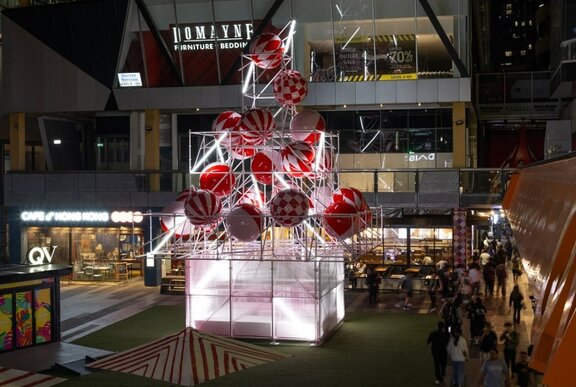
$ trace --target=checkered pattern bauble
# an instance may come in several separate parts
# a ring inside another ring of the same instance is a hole
[[[219,218],[222,209],[222,205],[220,200],[213,192],[205,190],[200,189],[196,190],[192,190],[185,203],[184,210],[186,216],[192,225],[200,226],[204,226],[213,224],[217,222]]]
[[[334,192],[333,197],[333,203],[347,203],[353,205],[357,211],[361,211],[365,207],[365,202],[363,194],[355,188],[340,188]]]
[[[308,84],[298,71],[286,69],[277,74],[273,82],[273,92],[275,97],[280,104],[284,106],[293,106],[302,102],[306,96],[308,91]]]
[[[291,120],[290,127],[291,136],[294,141],[303,141],[312,144],[316,144],[321,136],[321,132],[324,132],[326,128],[326,123],[323,117],[316,111],[307,109],[295,114]]]
[[[286,189],[277,193],[272,199],[270,203],[270,212],[273,219],[280,225],[286,227],[293,227],[303,222],[308,217],[309,203],[309,198],[301,191],[293,189]]]
[[[244,142],[249,145],[260,145],[264,143],[272,137],[272,133],[275,128],[275,122],[273,114],[266,109],[254,108],[255,109],[250,109],[243,113],[239,125],[241,134]]]
[[[235,176],[228,164],[222,163],[213,163],[204,168],[199,177],[199,184],[201,189],[208,190],[215,193],[217,196],[222,197],[229,195],[232,191],[235,184]]]
[[[314,148],[308,143],[302,141],[298,141],[286,145],[281,151],[282,167],[285,172],[295,177],[303,177],[306,175],[311,173],[315,156]]]
[[[263,229],[264,221],[262,213],[256,206],[246,203],[241,203],[232,208],[226,218],[225,223],[226,228],[229,234],[240,241],[254,241],[259,237]]]
[[[252,61],[257,67],[265,69],[272,69],[277,67],[281,64],[284,51],[284,48],[282,40],[279,36],[271,33],[263,33],[254,38],[249,50],[250,54],[249,56]]]

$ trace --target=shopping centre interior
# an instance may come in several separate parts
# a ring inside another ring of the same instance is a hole
[[[575,75],[576,41],[576,1],[420,0],[397,2],[369,0],[232,0],[228,1],[94,0],[90,1],[7,1],[2,12],[2,87],[0,133],[2,144],[2,258],[7,270],[40,263],[59,266],[25,290],[57,306],[59,281],[106,285],[137,281],[167,294],[187,294],[186,326],[232,337],[324,342],[343,322],[350,267],[354,267],[357,286],[364,289],[367,266],[380,273],[380,292],[396,291],[407,274],[414,280],[414,291],[424,291],[439,262],[462,267],[492,238],[518,249],[538,304],[530,337],[535,349],[530,365],[542,373],[547,386],[563,379],[569,353],[568,342],[576,333],[574,297],[574,202],[570,177],[576,129]],[[44,343],[40,335],[2,347],[7,350]],[[26,298],[18,284],[6,292],[17,301]],[[256,155],[265,156],[267,164],[256,171]],[[299,201],[288,215],[283,211],[295,200]],[[54,331],[47,341],[58,341],[60,331]],[[336,208],[339,202],[353,209]]]

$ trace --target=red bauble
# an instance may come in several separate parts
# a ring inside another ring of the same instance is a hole
[[[359,219],[357,210],[353,205],[346,203],[332,203],[325,209],[322,219],[323,225],[326,232],[330,237],[345,239],[349,238],[359,231]]]
[[[212,191],[217,195],[221,197],[229,195],[232,191],[235,184],[235,177],[229,165],[224,163],[212,163],[205,168],[201,173],[199,179],[200,188],[206,190]]]
[[[281,171],[281,157],[278,151],[270,149],[259,152],[255,154],[251,162],[251,170],[254,177],[260,183],[268,185],[272,184],[273,176],[273,172],[277,171]]]
[[[333,197],[333,202],[338,203],[347,203],[353,205],[357,211],[362,211],[363,207],[365,204],[365,200],[363,195],[360,191],[355,188],[349,187],[351,188],[340,188],[334,192]]]

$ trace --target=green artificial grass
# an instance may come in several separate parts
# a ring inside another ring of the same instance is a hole
[[[180,331],[185,327],[185,308],[181,305],[174,306],[155,306],[126,319],[115,323],[93,333],[73,341],[74,344],[116,352],[130,349],[149,342]]]
[[[429,332],[435,329],[437,316],[398,311],[375,312],[371,311],[360,311],[347,314],[344,324],[320,347],[304,343],[281,343],[273,348],[294,357],[251,368],[206,382],[206,386],[387,386],[425,386],[435,384],[431,356],[425,341]],[[126,350],[176,332],[183,328],[184,312],[182,306],[157,306],[75,341],[76,344],[114,351]],[[164,386],[169,384],[149,380],[149,384],[142,384],[140,378],[133,379],[129,376],[122,375],[122,380],[118,379],[118,373],[100,372],[81,377],[69,382],[78,385],[118,386],[137,385]],[[250,341],[253,343],[271,348],[269,343]]]

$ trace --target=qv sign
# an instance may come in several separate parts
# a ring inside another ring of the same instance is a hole
[[[27,255],[27,261],[32,265],[40,265],[46,263],[51,263],[57,246],[50,247],[35,247],[30,250]]]
[[[431,154],[413,154],[405,155],[405,161],[411,162],[426,161],[434,161],[436,157],[434,156],[437,156],[433,153],[429,153]]]

